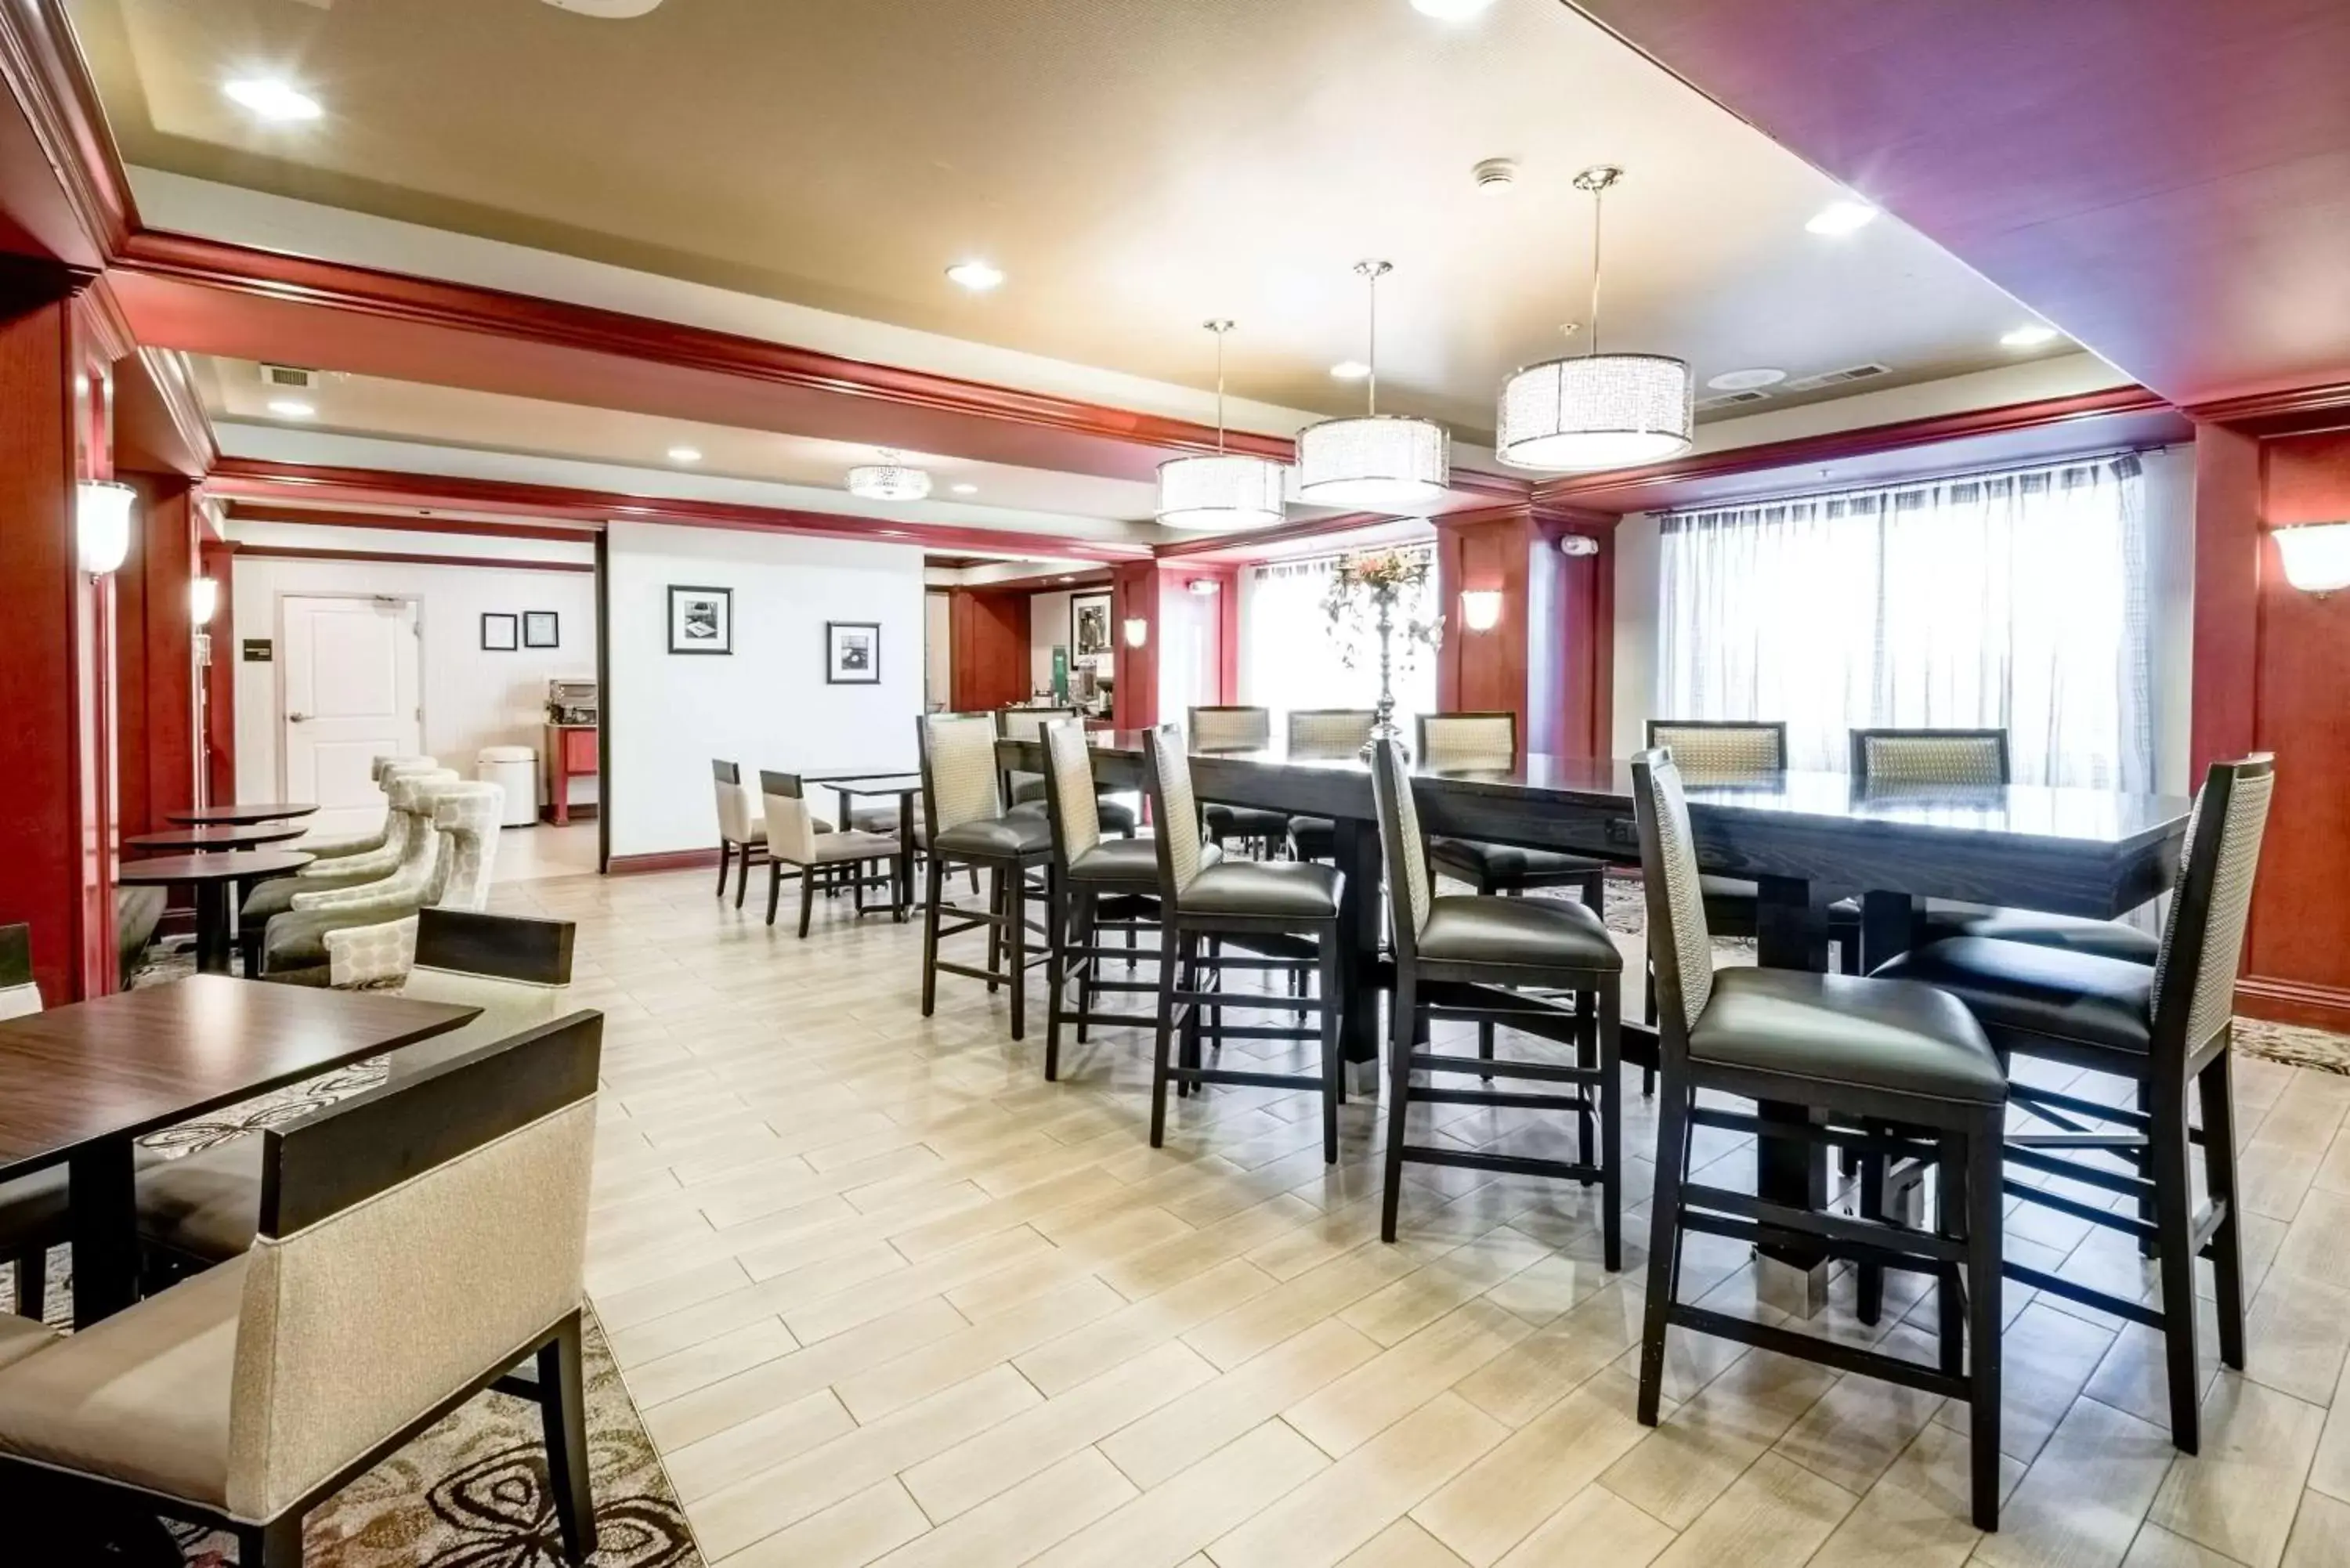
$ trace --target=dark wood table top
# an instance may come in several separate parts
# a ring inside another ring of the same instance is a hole
[[[244,849],[286,842],[302,836],[308,830],[298,823],[278,822],[239,825],[207,825],[187,826],[130,836],[123,840],[124,847],[144,851],[213,851]]]
[[[802,784],[821,785],[843,795],[899,795],[919,793],[922,787],[919,772],[909,770],[900,772],[865,773],[827,775],[803,775]]]
[[[165,812],[165,819],[172,823],[190,825],[239,825],[286,820],[313,815],[321,808],[316,804],[297,803],[238,803]]]
[[[118,868],[117,883],[132,886],[185,884],[290,873],[312,862],[316,857],[306,852],[276,849],[253,849],[178,856],[128,861]]]
[[[387,996],[199,975],[0,1022],[0,1176],[14,1176],[62,1161],[85,1146],[149,1132],[456,1028],[481,1010]]]

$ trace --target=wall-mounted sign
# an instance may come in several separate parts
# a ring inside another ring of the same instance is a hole
[[[274,656],[274,644],[271,639],[249,639],[242,640],[243,661],[251,662],[271,662]]]

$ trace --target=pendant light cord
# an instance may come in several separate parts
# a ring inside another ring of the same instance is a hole
[[[1605,183],[1593,190],[1594,216],[1593,269],[1590,313],[1591,325],[1586,357],[1596,357],[1600,348],[1600,320],[1602,236]]]
[[[1216,338],[1217,380],[1216,384],[1218,441],[1217,452],[1221,455],[1225,452],[1225,334],[1230,328],[1231,323],[1226,322],[1213,327]]]
[[[1367,355],[1368,375],[1367,379],[1368,415],[1377,416],[1378,371],[1377,367],[1377,289],[1381,269],[1374,269],[1367,274]]]

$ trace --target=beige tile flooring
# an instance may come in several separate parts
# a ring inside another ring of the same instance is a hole
[[[580,923],[578,1001],[609,1018],[588,1278],[595,1302],[709,1558],[724,1568],[1107,1563],[1127,1568],[1722,1565],[2316,1568],[2350,1563],[2350,1079],[2241,1061],[2251,1313],[2249,1371],[2210,1374],[2202,1457],[2178,1457],[2167,1441],[2158,1348],[2148,1333],[2011,1286],[2003,1441],[2011,1487],[2001,1533],[1981,1538],[1965,1523],[1965,1412],[1918,1395],[1688,1334],[1673,1341],[1662,1426],[1633,1420],[1640,1275],[1601,1271],[1591,1195],[1575,1187],[1421,1168],[1410,1173],[1401,1243],[1377,1241],[1376,1109],[1350,1104],[1340,1165],[1322,1166],[1315,1105],[1304,1096],[1226,1088],[1177,1106],[1165,1150],[1146,1147],[1147,1081],[1137,1037],[1119,1030],[1069,1052],[1062,1084],[1040,1080],[1041,1026],[1012,1044],[1003,999],[950,977],[935,1020],[919,1018],[916,929],[827,909],[805,944],[712,898],[709,875],[553,877],[502,884],[494,906]],[[2012,1215],[2011,1251],[2078,1277],[2140,1290],[2151,1282],[2126,1245],[2043,1209]],[[1692,1243],[1686,1293],[1773,1321],[1737,1247]],[[1557,1136],[1522,1114],[1454,1109],[1436,1136],[1526,1150]],[[1929,1355],[1918,1312],[1863,1330],[1841,1281],[1827,1328]],[[1644,1205],[1654,1124],[1635,1095],[1627,1201]],[[1708,1134],[1702,1150],[1725,1182],[1752,1162],[1737,1139]],[[1627,1240],[1646,1237],[1646,1206],[1629,1210]]]

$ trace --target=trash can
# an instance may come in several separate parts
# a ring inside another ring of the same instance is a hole
[[[500,785],[504,793],[502,826],[530,826],[536,823],[537,811],[537,754],[532,748],[522,746],[494,746],[482,749],[477,759],[476,780]]]

